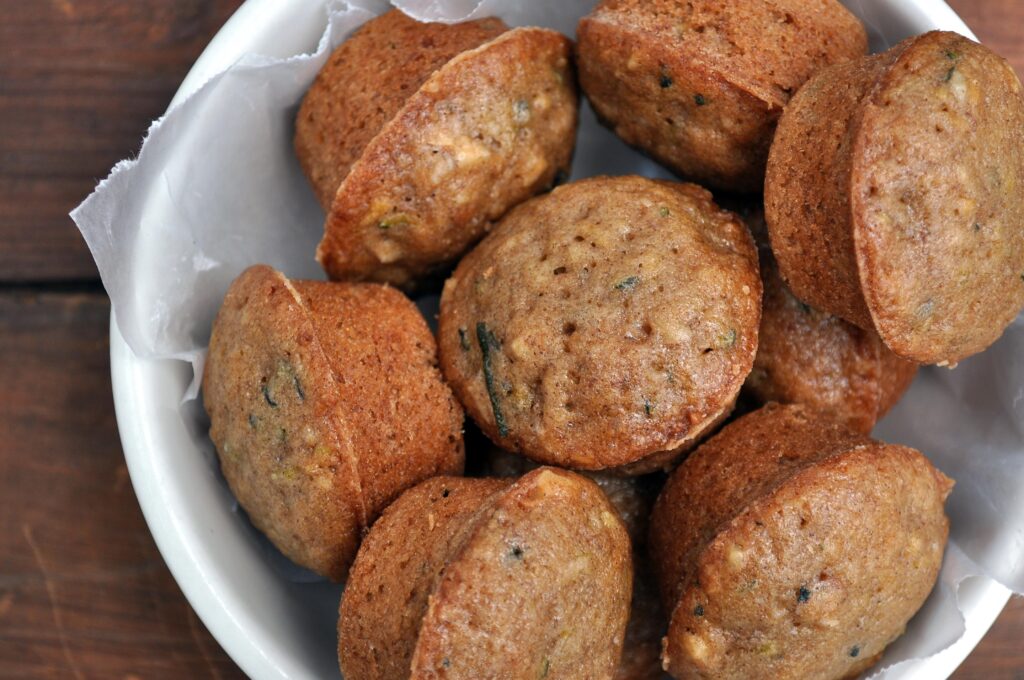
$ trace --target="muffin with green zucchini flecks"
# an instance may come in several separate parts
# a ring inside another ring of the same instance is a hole
[[[663,601],[672,616],[662,653],[665,667],[675,678],[715,678],[723,680],[834,680],[855,676],[871,666],[900,634],[932,590],[940,570],[948,534],[944,502],[954,484],[914,449],[877,442],[805,406],[770,404],[731,423],[695,451],[672,473],[652,512],[649,546]]]
[[[365,680],[392,680],[446,678],[450,680],[568,678],[611,680],[621,652],[630,602],[632,571],[629,537],[613,506],[594,482],[568,471],[540,467],[516,480],[435,477],[408,491],[383,513],[360,548],[341,602],[339,618],[339,661],[344,677]]]
[[[756,251],[749,232],[737,216],[717,208],[708,192],[696,186],[631,177],[601,177],[566,185],[514,209],[461,263],[444,287],[438,328],[442,370],[463,405],[495,444],[543,463],[590,470],[615,468],[634,475],[667,466],[729,413],[752,364],[757,343],[761,290]]]
[[[815,307],[875,332],[896,355],[920,363],[953,365],[993,344],[1024,307],[1024,94],[1019,79],[1006,61],[985,47],[952,32],[932,32],[906,40],[886,52],[823,70],[802,87],[782,116],[770,155],[765,186],[765,208],[772,246],[782,276],[796,296]]]
[[[578,56],[581,86],[597,112],[623,140],[643,150],[687,178],[719,188],[740,191],[759,191],[763,185],[765,163],[776,123],[783,108],[802,83],[822,67],[862,56],[867,48],[866,32],[858,19],[837,0],[602,0],[578,25]]]
[[[324,236],[316,256],[332,279],[384,281],[407,287],[461,255],[510,207],[551,186],[557,175],[567,170],[574,145],[577,116],[576,84],[570,63],[571,41],[553,30],[528,27],[510,29],[497,18],[453,24],[417,22],[395,9],[367,22],[333,53],[306,95],[296,120],[295,147],[301,164],[327,214]]]
[[[415,306],[397,290],[382,285],[293,281],[268,266],[251,266],[232,283],[214,325],[203,380],[203,395],[224,477],[251,520],[283,553],[297,563],[337,581],[344,577],[363,533],[378,514],[403,490],[436,474],[460,474],[463,467],[462,410],[440,378],[433,336]]]
[[[659,474],[631,477],[603,472],[585,472],[601,489],[615,508],[627,529],[632,545],[634,579],[629,621],[625,632],[622,655],[613,680],[662,680],[667,677],[661,665],[661,643],[667,624],[647,555],[647,536],[651,509],[665,476]],[[517,477],[537,466],[528,459],[493,447],[486,454],[487,474],[497,477]]]

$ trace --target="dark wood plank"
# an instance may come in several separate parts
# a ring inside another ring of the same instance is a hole
[[[147,530],[130,483],[116,432],[110,388],[108,349],[109,303],[103,294],[45,295],[0,293],[0,375],[4,376],[4,389],[0,390],[0,678],[225,678],[242,676],[192,612],[163,562]]]
[[[1010,602],[990,631],[954,675],[954,680],[1024,680],[1024,598],[1015,597]]]
[[[136,152],[149,123],[163,112],[191,64],[241,0],[0,0],[0,244],[0,281],[71,280],[96,278],[96,271],[90,255],[67,213],[80,202],[117,161]]]

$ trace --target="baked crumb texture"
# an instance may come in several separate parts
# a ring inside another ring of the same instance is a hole
[[[578,57],[581,86],[600,117],[618,136],[689,179],[718,188],[758,193],[762,188],[767,155],[778,116],[795,91],[812,75],[824,66],[864,56],[867,48],[866,32],[858,19],[836,0],[689,0],[604,0],[578,24]]]
[[[801,89],[782,117],[769,160],[765,192],[766,214],[773,248],[782,276],[799,299],[866,329],[875,330],[895,355],[921,363],[951,365],[992,345],[1024,306],[1024,105],[1019,81],[1007,62],[984,47],[953,33],[933,32],[904,41],[887,52],[823,70]]]
[[[463,259],[442,292],[439,335],[442,369],[458,397],[481,428],[500,447],[521,453],[541,463],[588,470],[616,468],[633,475],[666,466],[729,414],[740,388],[751,369],[757,345],[762,289],[755,246],[747,229],[735,214],[717,208],[708,192],[698,186],[633,177],[601,177],[565,185],[515,208],[479,246]]]
[[[253,523],[292,561],[337,581],[344,577],[364,532],[384,508],[406,488],[437,474],[461,474],[463,469],[462,410],[440,377],[434,339],[417,308],[398,291],[381,285],[292,281],[268,266],[250,267],[232,285],[214,324],[203,382],[203,396],[224,478]]]
[[[678,678],[792,679],[853,677],[873,664],[925,601],[937,578],[949,532],[943,504],[953,484],[914,449],[876,442],[803,406],[769,405],[728,425],[683,462],[669,480],[654,506],[649,543],[663,601],[672,616],[662,655],[666,669]]]
[[[365,24],[336,50],[306,95],[296,121],[295,149],[327,215],[324,235],[316,256],[331,278],[381,281],[409,287],[419,278],[458,258],[509,208],[553,184],[557,175],[567,173],[574,145],[578,103],[569,40],[557,32],[539,28],[508,28],[496,18],[453,25],[419,23],[395,9]]]
[[[516,480],[432,478],[401,496],[372,528],[356,559],[341,603],[339,619],[339,660],[345,677],[372,679],[437,678],[504,678],[530,680],[546,677],[612,678],[619,661],[630,603],[632,572],[629,537],[615,509],[594,482],[572,472],[541,467]]]

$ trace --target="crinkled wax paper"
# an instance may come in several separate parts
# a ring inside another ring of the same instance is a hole
[[[138,158],[122,162],[72,215],[89,245],[113,304],[120,332],[138,357],[192,361],[200,369],[212,319],[231,280],[250,264],[267,262],[293,277],[323,277],[313,257],[324,218],[291,150],[293,119],[304,92],[331,51],[359,24],[387,7],[382,1],[362,0],[347,3],[322,2],[325,31],[314,52],[280,59],[250,54],[214,77],[152,125]],[[1019,319],[993,348],[953,369],[924,368],[906,398],[878,428],[879,438],[918,447],[958,483],[948,503],[952,539],[938,587],[905,636],[887,652],[886,664],[933,654],[958,639],[964,628],[955,595],[963,579],[986,573],[1020,594],[1024,589],[1024,353],[1024,326]],[[450,21],[498,14],[511,25],[546,25],[572,35],[577,19],[593,5],[592,0],[399,0],[394,4],[420,19]],[[583,110],[573,177],[631,172],[668,178],[669,173],[628,148],[597,123],[588,107]],[[880,50],[902,37],[878,30],[893,20],[883,0],[849,0],[848,5],[864,18],[873,33],[872,46]],[[899,668],[891,668],[884,676],[897,677]]]

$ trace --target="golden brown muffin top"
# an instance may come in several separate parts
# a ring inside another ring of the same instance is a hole
[[[422,277],[451,262],[484,235],[493,222],[513,206],[550,187],[558,173],[568,170],[575,141],[577,94],[570,62],[571,43],[565,36],[548,29],[519,26],[480,46],[457,56],[435,72],[369,143],[338,189],[326,219],[324,236],[316,256],[332,279],[371,279],[409,287]]]
[[[336,284],[312,281],[292,281],[271,268],[260,264],[245,271],[233,283],[215,322],[203,382],[204,402],[211,419],[210,437],[216,444],[225,478],[252,520],[291,560],[336,580],[343,578],[364,530],[403,489],[436,474],[460,474],[463,468],[462,411],[438,372],[435,339],[415,306],[397,290],[374,284]]]
[[[632,566],[628,535],[613,506],[593,481],[572,472],[546,467],[528,473],[495,497],[490,511],[451,561],[430,600],[412,662],[412,678],[456,678],[470,680],[493,677],[528,680],[545,677],[611,678],[620,658],[632,591]]]
[[[905,447],[879,443],[837,425],[805,407],[770,405],[731,424],[682,464],[659,497],[652,520],[651,543],[664,594],[674,606],[664,657],[669,670],[679,677],[764,678],[836,678],[865,669],[895,639],[926,598],[937,577],[949,528],[942,506],[953,484],[916,451]]]
[[[612,22],[646,35],[653,44],[672,44],[679,58],[726,79],[774,107],[781,108],[811,74],[837,58],[864,54],[867,46],[866,32],[859,20],[836,0],[704,0],[602,0],[587,20]]]
[[[367,680],[407,680],[423,617],[428,609],[429,600],[448,564],[489,509],[492,498],[512,484],[513,480],[434,477],[405,492],[384,511],[367,536],[352,567],[340,606],[338,626],[338,652],[343,676]]]
[[[991,345],[1024,306],[1024,101],[1020,81],[1006,61],[988,49],[955,33],[933,32],[904,42],[899,57],[865,96],[852,153],[851,206],[856,257],[865,301],[879,334],[896,354],[925,363],[954,363]]]
[[[508,30],[500,19],[492,18],[454,24],[418,22],[397,9],[392,9],[362,25],[333,52],[304,99],[297,119],[296,144],[321,205],[329,211],[338,187],[370,142],[432,74],[460,53],[475,48]],[[337,129],[338,135],[325,135],[326,128]]]
[[[869,438],[842,425],[805,406],[770,404],[733,422],[701,446],[683,462],[670,478],[655,505],[649,541],[664,602],[675,603],[694,575],[701,551],[726,524],[753,502],[770,494],[800,471],[840,451],[870,442]]]
[[[589,469],[619,466],[680,445],[728,410],[751,366],[757,343],[761,290],[754,244],[738,217],[716,207],[707,191],[695,186],[628,177],[592,179],[563,186],[512,211],[486,240],[464,259],[444,287],[439,330],[443,371],[469,412],[494,442],[540,461]]]

